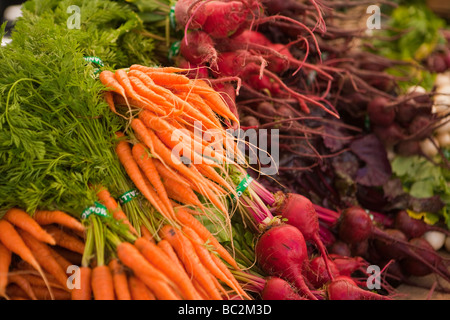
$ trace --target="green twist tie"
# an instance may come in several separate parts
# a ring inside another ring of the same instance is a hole
[[[86,209],[82,212],[82,218],[84,219],[88,218],[91,214],[94,214],[101,217],[108,217],[109,215],[108,211],[106,207],[100,203],[96,201],[94,206],[91,206]]]
[[[171,28],[174,29],[176,28],[175,10],[176,3],[171,5],[169,13],[169,20]]]
[[[171,60],[176,56],[178,55],[180,49],[180,45],[181,41],[177,41],[173,43],[169,49],[168,58]]]
[[[83,57],[85,61],[90,62],[97,66],[97,67],[94,72],[94,74],[96,74],[100,72],[100,67],[104,67],[104,63],[103,62],[99,57],[93,56],[87,56]]]
[[[248,174],[243,178],[239,184],[236,189],[237,196],[240,197],[248,188],[250,184],[254,179]],[[231,196],[234,198],[234,195]]]
[[[121,205],[125,204],[138,196],[139,194],[138,190],[134,189],[130,190],[121,195],[118,200]]]

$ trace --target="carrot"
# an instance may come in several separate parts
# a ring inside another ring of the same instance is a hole
[[[128,280],[129,284],[129,290],[131,295],[131,299],[134,300],[156,300],[155,296],[145,284],[137,277],[133,275],[131,275]]]
[[[111,90],[121,95],[127,102],[127,98],[125,90],[123,86],[116,80],[113,72],[109,70],[103,70],[99,75],[99,79],[103,85],[107,87]],[[128,102],[125,103],[128,105]]]
[[[119,106],[123,105],[140,109],[147,109],[159,115],[163,116],[168,115],[166,111],[160,108],[153,103],[149,103],[131,98],[124,99],[124,98],[120,96],[114,95],[114,103]]]
[[[129,143],[124,140],[120,140],[117,145],[115,149],[120,161],[124,167],[128,175],[135,185],[148,201],[163,215],[170,220],[171,218],[169,213],[165,209],[165,207],[161,200],[153,189],[149,187],[149,182],[147,185],[146,178],[140,169],[132,154],[132,150]],[[124,133],[118,133],[120,135]]]
[[[40,241],[48,243],[55,246],[56,242],[55,239],[42,228],[28,213],[21,209],[15,208],[10,208],[6,213],[3,218],[17,227],[27,231]]]
[[[234,277],[231,273],[224,273],[223,269],[219,268],[215,261],[212,259],[213,254],[206,248],[205,244],[202,240],[193,229],[185,226],[181,229],[186,235],[193,245],[195,250],[203,265],[210,271],[213,276],[222,281],[237,293],[240,295],[250,299],[248,295],[241,287],[236,281],[233,281]]]
[[[118,259],[115,258],[110,261],[108,265],[111,271],[113,279],[114,285],[114,290],[118,301],[119,300],[131,300],[131,296],[130,291],[128,285],[128,278],[124,267]]]
[[[184,265],[189,275],[198,280],[207,293],[214,299],[218,300],[222,300],[221,296],[210,276],[208,270],[204,267],[189,240],[178,230],[168,225],[164,225],[159,231],[161,238],[166,239],[174,248]]]
[[[139,117],[147,128],[151,129],[156,132],[160,139],[171,149],[177,148],[183,151],[182,155],[188,158],[194,163],[206,163],[213,166],[218,165],[213,160],[203,157],[202,148],[197,143],[197,153],[195,150],[195,146],[191,142],[191,137],[181,130],[174,127],[168,122],[145,110],[139,113]]]
[[[81,266],[79,270],[79,288],[74,288],[71,293],[71,299],[74,300],[92,300],[92,287],[91,283],[92,279],[91,280],[92,274],[92,270],[90,267],[86,266]]]
[[[183,75],[175,73],[170,73],[154,71],[153,72],[149,72],[147,73],[152,79],[155,83],[155,84],[163,86],[175,84],[186,84],[190,83],[191,79]]]
[[[180,300],[180,298],[173,290],[174,285],[161,271],[157,269],[151,264],[146,259],[133,244],[126,242],[121,242],[116,249],[118,257],[123,264],[129,268],[145,283],[158,299],[163,300]]]
[[[142,237],[154,243],[155,243],[155,241],[152,234],[145,225],[141,225],[140,229],[141,231],[141,237]]]
[[[154,162],[155,167],[163,180],[170,179],[176,180],[179,184],[183,185],[183,186],[191,188],[191,185],[189,181],[173,169],[171,167],[167,166],[157,159],[155,159]]]
[[[186,272],[186,271],[182,263],[171,245],[167,240],[163,239],[161,239],[157,244],[158,247],[162,249],[167,256],[174,265],[176,267],[181,271],[179,272]]]
[[[132,233],[137,234],[137,232],[120,206],[117,202],[111,195],[109,191],[105,187],[101,187],[99,191],[97,192],[97,196],[101,203],[106,206],[107,210],[112,214],[115,219],[121,221],[126,224],[127,224],[130,229]]]
[[[18,286],[27,294],[29,298],[33,300],[37,300],[37,298],[35,294],[31,285],[26,278],[19,274],[9,274],[8,279],[8,283],[14,283]]]
[[[159,110],[158,113],[164,111],[161,108],[150,100],[140,95],[135,91],[133,86],[128,76],[127,72],[123,69],[117,69],[114,74],[115,78],[123,87],[126,93],[126,95],[133,99],[141,102],[144,103],[147,108],[151,108],[153,110]]]
[[[132,148],[132,154],[138,165],[141,169],[147,178],[155,189],[161,200],[166,207],[167,211],[170,215],[173,220],[174,216],[173,208],[168,197],[166,190],[157,171],[152,159],[144,145],[140,143],[136,143]]]
[[[113,113],[118,114],[118,113],[115,106],[114,99],[113,95],[111,91],[105,91],[103,95],[104,95],[104,98],[110,109]]]
[[[212,299],[201,285],[197,279],[192,279],[193,284],[196,289],[199,293],[203,300],[212,300]]]
[[[50,289],[47,279],[40,265],[31,251],[17,230],[7,221],[2,219],[0,222],[0,242],[8,249],[13,253],[17,254],[24,261],[28,263],[36,270],[37,270],[47,284],[47,288]]]
[[[201,164],[194,164],[194,165],[200,173],[211,180],[215,182],[224,188],[230,191],[234,192],[235,187],[234,189],[213,167],[207,165],[203,163],[199,163]]]
[[[147,146],[154,156],[155,152],[152,140],[148,132],[148,129],[142,121],[138,118],[133,118],[131,122],[131,126],[133,130],[135,135],[141,143],[142,143]]]
[[[50,247],[48,247],[49,251],[50,251],[52,256],[58,263],[66,272],[67,273],[68,268],[74,264],[62,256],[52,248]]]
[[[158,105],[163,105],[166,107],[170,108],[172,105],[164,98],[157,94],[148,87],[145,84],[142,80],[134,76],[129,76],[129,79],[133,87],[137,93],[153,102],[154,103]]]
[[[36,210],[33,215],[33,219],[40,225],[57,224],[78,232],[83,233],[85,232],[85,228],[81,222],[75,218],[66,213],[62,211],[56,210]]]
[[[36,287],[46,287],[46,283],[45,282],[42,278],[37,275],[28,273],[23,273],[21,269],[20,272],[20,276],[24,278],[30,283],[33,288]],[[50,286],[53,288],[64,289],[62,290],[66,289],[58,283],[51,275],[47,274],[48,281]]]
[[[250,296],[247,294],[227,267],[215,254],[209,251],[206,247],[204,242],[194,230],[188,227],[183,227],[183,231],[193,244],[196,251],[201,261],[216,278],[222,281],[237,293],[241,296],[251,300]]]
[[[200,201],[195,193],[192,189],[181,184],[177,181],[171,178],[166,178],[163,182],[168,194],[169,198],[170,198],[181,203],[181,204],[197,206],[201,208],[204,208],[203,204]]]
[[[46,271],[50,274],[55,277],[59,284],[65,287],[66,290],[70,290],[67,287],[67,280],[68,278],[66,272],[52,255],[47,244],[38,240],[31,235],[27,232],[23,230],[19,230],[20,235],[25,243],[31,250],[33,255],[37,261],[42,267]]]
[[[205,102],[201,96],[199,94],[190,92],[182,92],[178,94],[178,95],[183,98],[190,103],[206,116],[210,119],[214,121],[217,126],[221,126],[223,124],[221,124],[219,119],[207,102]],[[192,86],[186,86],[186,90],[190,90]]]
[[[8,284],[8,273],[11,263],[12,258],[12,254],[10,250],[3,245],[4,244],[0,243],[0,297],[5,297],[6,291],[5,291]]]
[[[110,268],[106,265],[97,265],[92,269],[91,280],[91,284],[93,296],[95,300],[115,300],[115,296],[114,287],[113,277]]]
[[[221,257],[232,266],[239,271],[240,269],[235,260],[229,253],[202,223],[190,214],[183,208],[179,207],[175,212],[178,221],[184,225],[189,227],[193,229],[200,237],[204,243],[210,243]]]
[[[33,291],[35,294],[38,300],[71,300],[71,294],[63,289],[52,288],[52,292],[51,294],[47,288],[41,287],[33,287]],[[17,285],[14,284],[7,287],[7,293],[11,296],[13,296],[27,299],[28,297],[26,293]]]
[[[44,227],[47,232],[56,240],[56,245],[69,250],[80,254],[84,254],[85,245],[83,241],[76,236],[70,234],[59,227],[54,225],[50,225]]]
[[[129,69],[132,70],[138,70],[147,73],[155,72],[155,71],[159,72],[168,73],[172,73],[185,72],[190,70],[188,69],[186,69],[174,67],[149,67],[137,64],[132,64]]]
[[[202,175],[196,174],[192,171],[178,159],[172,156],[171,150],[167,148],[151,129],[149,133],[152,139],[153,144],[158,153],[166,164],[178,171],[192,182],[197,185],[202,194],[209,198],[210,201],[220,210],[225,213],[227,213],[227,210],[223,204],[217,197],[210,189]]]
[[[188,276],[184,271],[184,269],[181,270],[174,265],[170,260],[170,259],[162,249],[155,244],[152,243],[143,238],[139,238],[135,241],[135,245],[142,254],[148,261],[165,274],[180,288],[181,292],[186,299],[193,300],[199,300],[200,296],[193,286]]]

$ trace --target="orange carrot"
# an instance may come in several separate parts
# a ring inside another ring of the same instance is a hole
[[[5,297],[6,291],[5,291],[8,284],[8,274],[11,263],[12,258],[12,254],[10,250],[7,248],[1,243],[0,244],[0,297]]]
[[[192,279],[193,284],[196,289],[199,293],[203,300],[212,300],[212,299],[201,285],[197,279]]]
[[[50,288],[47,279],[40,265],[31,251],[17,230],[7,221],[2,219],[0,222],[0,242],[8,249],[22,258],[22,260],[30,264],[34,269],[38,271],[46,283],[49,290]]]
[[[128,279],[127,274],[124,267],[120,261],[116,257],[110,261],[108,265],[111,271],[113,279],[114,285],[114,290],[118,301],[119,300],[131,300],[131,296],[128,284]]]
[[[125,169],[129,177],[135,185],[148,201],[163,215],[170,220],[171,218],[160,198],[152,188],[149,188],[149,184],[147,184],[146,179],[139,167],[132,154],[132,150],[129,143],[124,140],[120,140],[116,146],[116,153],[118,156],[121,163]],[[120,135],[124,133],[118,133]]]
[[[190,79],[184,75],[179,74],[175,73],[171,73],[159,72],[155,71],[153,72],[147,73],[157,85],[163,86],[175,84],[186,84],[190,83]]]
[[[6,213],[3,218],[11,223],[17,227],[27,231],[40,241],[42,241],[54,245],[56,244],[55,239],[42,228],[28,213],[21,209],[15,208],[11,208]]]
[[[110,109],[113,113],[117,114],[117,111],[114,103],[114,99],[111,91],[105,91],[103,95],[104,95],[104,98]]]
[[[116,220],[122,221],[123,223],[127,224],[130,229],[132,233],[137,234],[137,232],[122,209],[117,202],[111,195],[108,190],[104,187],[101,187],[99,191],[97,192],[97,196],[100,201],[107,209],[113,216]]]
[[[46,287],[46,283],[45,282],[42,278],[37,275],[28,273],[23,273],[21,269],[16,270],[20,272],[20,276],[24,278],[30,283],[33,288],[36,287]],[[64,289],[62,290],[66,289],[58,283],[51,275],[47,274],[48,281],[50,286],[53,288]]]
[[[141,225],[140,229],[141,231],[141,237],[142,237],[154,243],[155,243],[155,239],[154,239],[152,234],[145,225]]]
[[[200,296],[193,286],[188,276],[184,271],[176,267],[170,260],[170,259],[161,248],[143,238],[139,238],[135,241],[135,245],[145,258],[152,264],[157,268],[163,272],[169,278],[177,284],[185,298],[191,300],[199,300]]]
[[[116,95],[113,96],[114,99],[114,103],[119,106],[125,106],[134,107],[138,109],[143,109],[141,110],[147,109],[159,115],[163,116],[167,115],[167,112],[153,103],[147,103],[143,101],[137,100],[129,97],[125,100],[123,97]]]
[[[99,79],[103,85],[107,87],[111,90],[121,95],[127,102],[127,98],[125,90],[123,86],[115,79],[114,74],[112,71],[108,70],[103,70],[99,75]]]
[[[163,251],[164,251],[167,256],[174,265],[176,267],[181,271],[179,272],[186,272],[186,271],[182,263],[171,245],[167,240],[163,239],[161,239],[157,244],[158,247]]]
[[[137,163],[140,168],[155,189],[161,200],[164,204],[168,213],[169,213],[172,219],[174,219],[174,215],[173,208],[168,197],[166,190],[157,171],[152,159],[144,145],[140,143],[136,143],[132,148],[132,152],[133,156]]]
[[[227,214],[227,210],[223,204],[208,186],[208,183],[206,182],[204,177],[199,174],[196,174],[192,171],[184,164],[178,159],[172,156],[171,150],[167,148],[151,129],[149,133],[152,139],[153,144],[158,153],[167,165],[178,171],[192,182],[197,185],[202,194],[206,196],[218,209]]]
[[[133,270],[134,274],[140,278],[149,288],[159,300],[180,300],[181,298],[176,294],[172,288],[176,287],[162,272],[154,267],[139,251],[134,245],[128,242],[123,242],[118,245],[116,249],[118,257],[124,265]]]
[[[183,208],[179,207],[175,212],[178,221],[184,225],[189,227],[193,229],[200,237],[205,243],[210,243],[214,248],[219,255],[227,262],[236,269],[240,271],[240,269],[235,260],[229,253],[220,243],[210,232],[203,224],[190,214]]]
[[[85,232],[85,228],[81,222],[75,218],[66,213],[62,211],[56,210],[36,210],[33,215],[33,219],[40,225],[57,224],[78,232],[83,233]]]
[[[38,300],[70,300],[71,294],[64,290],[56,288],[52,288],[51,294],[45,287],[33,287],[33,291],[35,294]],[[7,295],[23,298],[28,299],[28,295],[18,286],[14,284],[8,286],[7,291]]]
[[[142,80],[134,76],[129,76],[129,79],[133,87],[138,94],[148,99],[154,103],[158,105],[162,105],[169,108],[171,107],[171,104],[164,98],[157,94],[148,87],[145,84]]]
[[[205,244],[202,240],[194,230],[186,226],[181,229],[186,235],[186,237],[190,240],[194,247],[196,252],[204,266],[219,280],[221,280],[238,294],[249,299],[250,297],[235,280],[234,276],[229,272],[225,273],[223,269],[218,266],[212,256],[214,256],[205,246]]]
[[[52,256],[58,263],[62,268],[64,270],[67,272],[68,268],[73,265],[73,263],[69,261],[52,248],[53,247],[48,247],[49,251],[50,251]]]
[[[59,227],[54,225],[50,225],[44,227],[47,232],[55,239],[57,245],[64,248],[77,253],[82,254],[84,253],[85,243],[76,236],[70,234]]]
[[[91,280],[91,284],[93,296],[95,300],[115,300],[115,296],[114,287],[113,277],[110,268],[106,265],[97,265],[92,269]]]
[[[137,277],[133,275],[131,275],[128,280],[129,284],[129,289],[132,301],[133,300],[156,300],[155,296],[145,284]]]
[[[139,70],[146,73],[158,72],[169,73],[176,73],[189,71],[189,69],[186,69],[174,67],[149,67],[137,64],[132,64],[129,69],[132,70]]]
[[[188,205],[198,206],[200,208],[205,208],[201,202],[198,198],[194,191],[189,187],[184,186],[174,179],[170,178],[166,178],[163,182],[168,194],[168,197],[183,204]]]
[[[234,188],[216,171],[213,167],[209,166],[204,163],[199,163],[201,164],[194,164],[194,165],[200,173],[211,180],[215,182],[224,188],[230,191],[234,192]]]
[[[160,237],[170,242],[180,258],[190,276],[198,280],[207,293],[215,300],[222,300],[221,296],[210,276],[209,271],[204,267],[195,251],[195,250],[190,241],[178,230],[168,225],[164,225],[159,231]]]
[[[79,270],[79,288],[74,288],[71,293],[71,299],[74,300],[92,300],[92,287],[91,283],[92,279],[91,280],[92,274],[92,270],[90,267],[86,266],[81,266]]]
[[[70,290],[67,287],[67,281],[68,277],[65,271],[53,256],[47,244],[38,240],[31,235],[27,232],[23,230],[19,230],[20,235],[25,243],[31,250],[33,255],[39,264],[43,269],[56,278],[59,284],[65,287],[66,290]]]
[[[31,285],[26,278],[21,275],[16,273],[17,274],[9,274],[8,279],[8,283],[14,283],[18,286],[27,294],[29,298],[33,300],[37,300],[37,298],[35,294]]]

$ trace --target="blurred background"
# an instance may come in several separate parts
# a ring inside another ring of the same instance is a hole
[[[14,22],[21,14],[21,4],[25,1],[21,0],[0,0],[0,24],[3,24],[6,20],[7,24],[6,28],[7,32],[7,36],[14,24]],[[5,37],[2,41],[2,45],[8,42],[10,37],[6,36]]]

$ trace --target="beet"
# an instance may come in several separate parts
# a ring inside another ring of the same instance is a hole
[[[374,245],[377,251],[383,258],[390,259],[400,259],[406,256],[403,246],[399,246],[393,245],[396,239],[401,240],[399,241],[407,242],[408,240],[407,236],[401,231],[396,229],[387,229],[383,230],[385,234],[390,236],[390,240],[384,239],[374,239]]]
[[[350,278],[345,276],[341,276],[334,279],[327,287],[327,294],[329,300],[392,300],[391,298],[358,287],[356,283]]]
[[[450,232],[447,230],[438,226],[428,225],[425,221],[413,218],[405,210],[401,210],[396,214],[395,219],[395,227],[403,232],[409,238],[414,238],[421,237],[425,232],[430,231],[438,231],[450,236]]]
[[[423,263],[424,262],[413,257],[407,257],[401,261],[401,265],[402,269],[406,274],[416,276],[424,276],[432,273],[434,271],[430,267]],[[430,254],[429,252],[434,250],[432,246],[425,239],[421,238],[412,238],[409,242],[424,249],[423,250],[416,248],[412,249],[430,263],[435,266],[439,266],[442,262],[438,256]]]
[[[386,147],[394,146],[395,145],[407,137],[406,136],[404,129],[400,127],[400,125],[395,122],[393,122],[390,126],[386,127],[377,126],[373,126],[373,129],[372,129],[375,134],[382,142]]]
[[[430,126],[432,120],[430,119],[431,115],[428,115],[420,114],[415,116],[411,122],[408,127],[408,132],[409,134],[414,136],[415,139],[421,140],[426,138],[432,134],[433,130]]]
[[[316,288],[320,288],[327,283],[332,280],[328,274],[324,258],[320,256],[317,256],[310,260],[306,266],[304,272],[305,277],[307,278],[308,282]],[[333,275],[333,278],[339,276],[339,270],[332,260],[328,260],[327,263]]]
[[[398,155],[403,156],[408,156],[419,155],[421,152],[419,141],[415,140],[403,140],[405,141],[401,141],[396,144],[394,150]]]
[[[187,32],[184,37],[180,43],[180,54],[188,61],[196,65],[200,65],[206,63],[210,65],[216,65],[218,57],[218,53],[215,48],[215,44],[212,38],[205,32],[197,30]]]
[[[332,245],[328,247],[328,251],[330,255],[333,254],[339,255],[342,256],[351,256],[351,251],[349,245],[343,241],[337,240]]]
[[[317,300],[317,299],[308,287],[302,274],[305,264],[308,260],[307,249],[305,239],[300,231],[295,227],[288,224],[282,224],[268,228],[260,237],[257,242],[255,249],[257,263],[266,274],[280,277],[290,282],[304,295],[310,299]]]
[[[316,245],[325,261],[330,278],[334,278],[332,272],[327,263],[329,260],[325,246],[321,240],[319,233],[320,229],[318,215],[312,202],[307,198],[299,194],[293,193],[287,193],[283,200],[276,210],[283,218],[287,219],[286,223],[295,226],[303,235],[306,241],[311,241]]]
[[[266,278],[266,283],[261,293],[262,300],[308,300],[298,294],[294,287],[291,286],[288,282],[281,278],[273,276]]]
[[[338,234],[340,239],[345,242],[349,244],[353,244],[365,241],[371,236],[372,232],[372,221],[368,213],[363,209],[359,207],[353,206],[354,207],[347,208],[343,210],[339,219],[338,226]]]
[[[332,260],[334,265],[338,270],[340,275],[345,276],[351,277],[354,272],[358,271],[362,271],[366,272],[366,270],[369,264],[365,259],[359,256],[349,257],[351,256],[343,256],[333,254],[329,255]]]

